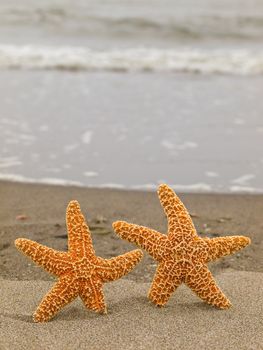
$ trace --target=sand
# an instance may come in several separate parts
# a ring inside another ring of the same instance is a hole
[[[102,316],[85,310],[81,302],[77,300],[69,305],[59,313],[53,321],[45,324],[33,324],[31,314],[42,296],[50,287],[52,283],[47,281],[1,281],[0,318],[0,329],[1,333],[0,344],[0,349],[131,349],[262,349],[262,293],[263,273],[228,271],[219,275],[217,279],[224,291],[230,298],[234,305],[231,309],[226,311],[218,310],[203,303],[185,286],[180,287],[164,309],[160,309],[150,304],[145,297],[149,287],[148,283],[120,280],[105,286],[105,293],[108,306],[108,315]]]
[[[263,195],[234,195],[184,194],[180,195],[193,217],[194,222],[200,235],[211,237],[222,235],[246,234],[252,238],[252,245],[237,254],[221,259],[209,266],[220,286],[233,303],[233,307],[226,311],[218,310],[202,302],[186,286],[181,286],[163,309],[156,308],[148,302],[146,296],[156,265],[152,259],[146,255],[141,264],[124,279],[105,285],[105,294],[108,307],[108,315],[101,316],[86,310],[78,299],[69,305],[55,317],[53,321],[46,324],[34,324],[31,317],[40,300],[52,284],[54,279],[14,249],[13,240],[18,237],[26,237],[60,250],[67,250],[67,244],[65,222],[65,209],[69,200],[75,199],[79,201],[91,227],[93,240],[97,254],[106,258],[112,257],[134,248],[131,244],[121,240],[112,232],[111,225],[114,220],[121,219],[149,226],[166,233],[166,221],[157,197],[156,193],[26,184],[0,182],[0,349],[171,349],[262,349],[263,338],[262,311],[262,231]]]

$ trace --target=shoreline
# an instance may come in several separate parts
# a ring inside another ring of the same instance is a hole
[[[13,183],[37,185],[43,185],[63,187],[74,187],[86,189],[107,190],[133,191],[138,192],[154,192],[158,189],[158,185],[152,184],[133,185],[129,186],[124,185],[115,183],[95,184],[88,185],[77,181],[71,180],[67,180],[56,178],[44,178],[40,179],[28,178],[21,175],[12,175],[0,174],[0,183]],[[183,194],[196,194],[200,195],[203,194],[218,195],[216,194],[225,195],[263,195],[263,188],[256,188],[248,186],[233,186],[226,189],[222,189],[218,188],[212,189],[211,186],[205,183],[198,183],[194,184],[187,185],[173,184],[168,184],[176,193]]]

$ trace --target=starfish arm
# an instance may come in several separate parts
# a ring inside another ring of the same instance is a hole
[[[154,230],[150,229],[146,227],[128,223],[123,221],[118,221],[113,223],[113,227],[115,231],[120,237],[129,241],[129,242],[137,244],[138,246],[146,250],[155,260],[160,261],[162,258],[165,251],[166,246],[168,242],[168,238],[164,235]]]
[[[93,248],[92,241],[90,233],[89,228],[82,213],[78,201],[71,201],[67,207],[66,218],[68,234],[68,244],[70,253],[78,257],[82,257],[84,256],[88,257],[95,256],[95,252]]]
[[[219,288],[216,283],[211,273],[205,265],[196,265],[187,275],[184,281],[192,290],[195,293],[203,300],[208,303],[221,309],[226,309],[230,307],[231,303]]]
[[[204,239],[208,247],[208,257],[206,262],[212,261],[217,259],[223,256],[229,255],[243,248],[249,244],[250,244],[250,240],[248,237],[242,236],[232,236],[228,237],[220,237],[211,239],[207,238]]]
[[[16,248],[32,259],[35,263],[43,268],[48,272],[57,276],[67,273],[71,268],[71,263],[70,263],[68,254],[64,252],[60,252],[53,249],[47,247],[29,239],[20,238],[15,240]]]
[[[120,278],[128,273],[135,267],[142,258],[143,254],[141,250],[133,250],[135,251],[128,252],[122,255],[110,259],[106,259],[98,258],[99,267],[96,270],[102,282],[108,282],[116,280]]]
[[[34,314],[33,318],[35,322],[45,322],[49,320],[54,317],[56,313],[66,305],[76,298],[78,294],[78,284],[74,284],[74,282],[71,277],[68,275],[60,279],[46,295],[42,300],[40,304]]]
[[[107,311],[102,288],[102,281],[99,279],[90,278],[90,279],[82,283],[81,289],[79,294],[86,308],[90,309],[96,312],[103,313],[107,313]]]
[[[184,205],[179,198],[171,188],[164,184],[159,186],[158,192],[159,198],[164,210],[168,220],[168,237],[173,238],[178,232],[184,236],[190,238],[198,235],[197,234],[194,225],[190,216],[187,210]]]
[[[177,288],[181,283],[181,278],[179,274],[176,274],[173,264],[169,264],[168,262],[164,262],[159,265],[157,270],[149,292],[148,297],[152,302],[158,306],[162,306],[166,304],[169,299],[171,295]]]

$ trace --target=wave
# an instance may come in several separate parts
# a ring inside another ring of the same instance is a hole
[[[212,12],[208,14],[204,12],[195,12],[186,16],[182,13],[175,14],[171,16],[171,11],[173,8],[165,10],[162,16],[158,16],[147,11],[141,12],[139,6],[133,14],[129,14],[129,6],[124,8],[124,12],[115,14],[111,13],[103,14],[99,13],[100,6],[91,13],[88,7],[79,5],[73,8],[64,4],[62,6],[56,5],[43,6],[33,2],[28,6],[5,7],[0,9],[0,26],[42,26],[52,28],[58,28],[67,34],[68,30],[73,33],[96,36],[96,35],[117,36],[123,37],[125,35],[136,37],[141,36],[170,39],[184,39],[197,40],[206,38],[237,39],[241,40],[243,39],[262,40],[263,28],[263,17],[260,13],[260,10],[250,15],[242,13],[229,14]]]
[[[151,183],[139,185],[135,185],[127,186],[122,184],[114,183],[106,183],[102,184],[90,185],[78,181],[62,179],[63,178],[42,178],[38,179],[24,176],[23,175],[6,173],[0,173],[0,181],[6,181],[24,183],[41,184],[63,186],[90,187],[89,188],[113,189],[122,190],[149,191],[156,191],[159,185]],[[259,194],[263,194],[263,188],[259,188],[247,186],[223,186],[225,187],[204,183],[197,183],[188,185],[176,184],[170,185],[175,191],[183,193],[238,193]]]
[[[218,73],[221,74],[236,74],[240,75],[263,74],[263,50],[257,51],[242,49],[231,49],[227,50],[209,49],[205,50],[193,49],[170,49],[138,48],[123,49],[104,51],[97,51],[82,47],[59,47],[31,46],[0,45],[0,69],[65,70],[104,71],[120,71],[124,72],[145,71],[154,71],[182,72],[208,74]]]
[[[33,183],[46,184],[52,185],[69,186],[75,186],[79,187],[84,186],[81,182],[70,180],[63,179],[59,178],[43,178],[37,179],[29,177],[28,177],[18,174],[0,173],[0,180],[7,181],[23,183],[30,183],[35,184]]]

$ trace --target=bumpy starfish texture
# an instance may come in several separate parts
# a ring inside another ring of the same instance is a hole
[[[192,289],[198,296],[206,302],[224,310],[232,305],[217,285],[207,266],[208,262],[233,253],[248,245],[251,242],[249,238],[242,236],[221,237],[212,239],[199,237],[189,214],[183,204],[173,190],[166,185],[160,185],[158,192],[160,200],[166,214],[168,221],[168,236],[146,227],[119,221],[113,223],[113,228],[120,237],[136,244],[147,251],[159,264],[148,295],[149,299],[155,304],[159,306],[165,305],[172,294],[182,282]]]
[[[15,242],[16,247],[36,263],[52,274],[59,278],[53,287],[42,300],[33,316],[34,322],[45,322],[52,318],[59,310],[78,296],[81,298],[86,308],[102,313],[106,313],[106,306],[102,289],[103,283],[117,280],[132,270],[142,257],[142,251],[136,250],[127,253],[110,259],[104,259],[95,255],[90,233],[77,201],[71,201],[68,206],[66,216],[68,235],[68,252],[60,252],[30,240],[22,238],[17,239]]]

